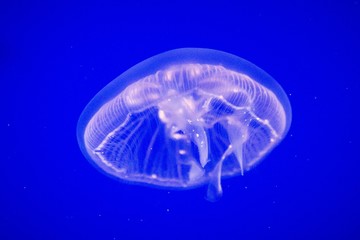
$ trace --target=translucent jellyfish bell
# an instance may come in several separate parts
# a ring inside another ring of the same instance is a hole
[[[291,107],[285,92],[275,80],[262,70],[246,60],[224,52],[208,49],[186,48],[173,50],[154,56],[132,67],[110,83],[94,97],[84,110],[78,122],[77,135],[80,148],[87,159],[104,172],[120,180],[136,183],[168,188],[185,189],[208,184],[207,199],[216,201],[222,194],[221,177],[242,174],[253,167],[281,141],[288,131],[291,121]]]

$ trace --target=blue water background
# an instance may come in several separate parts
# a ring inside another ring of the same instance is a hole
[[[118,1],[114,2],[38,1],[1,1],[0,6],[0,50],[1,108],[0,227],[0,239],[68,239],[278,239],[360,239],[360,197],[359,125],[360,37],[360,1],[178,1],[169,1]],[[158,53],[181,47],[205,47],[229,52],[249,60],[265,70],[279,82],[288,94],[293,110],[293,124],[286,139],[257,167],[243,176],[223,180],[224,196],[218,203],[204,201],[205,187],[187,191],[169,191],[119,183],[99,172],[85,160],[78,147],[76,139],[76,124],[81,111],[94,95],[113,79],[135,64]]]

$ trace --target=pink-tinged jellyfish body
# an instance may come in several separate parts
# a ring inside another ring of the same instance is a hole
[[[85,109],[79,119],[77,134],[80,147],[85,156],[96,166],[109,175],[124,181],[168,188],[185,189],[208,184],[207,199],[216,201],[222,194],[221,177],[242,174],[253,167],[281,141],[288,131],[291,121],[291,107],[285,92],[275,80],[262,70],[246,60],[224,52],[208,49],[186,48],[174,50],[157,55],[134,66],[111,82],[95,96]]]

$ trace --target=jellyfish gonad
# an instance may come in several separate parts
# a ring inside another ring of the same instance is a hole
[[[208,184],[207,199],[214,201],[222,195],[221,178],[244,174],[268,154],[285,136],[289,128],[291,120],[291,109],[289,101],[285,93],[278,83],[265,72],[251,63],[239,57],[218,50],[185,48],[174,50],[157,55],[134,66],[111,82],[93,98],[81,115],[78,124],[77,135],[80,147],[87,159],[105,173],[125,182],[177,189],[186,189]]]

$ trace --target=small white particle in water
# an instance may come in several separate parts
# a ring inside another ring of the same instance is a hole
[[[168,209],[166,209],[167,212],[171,212],[170,211],[169,207]]]
[[[270,138],[270,142],[274,142],[274,139],[272,138]]]
[[[157,175],[156,174],[152,174],[151,177],[151,178],[156,179],[157,177]]]
[[[199,137],[199,134],[197,132],[196,137]]]
[[[179,154],[183,155],[186,154],[186,151],[181,149],[180,151],[179,149]]]

